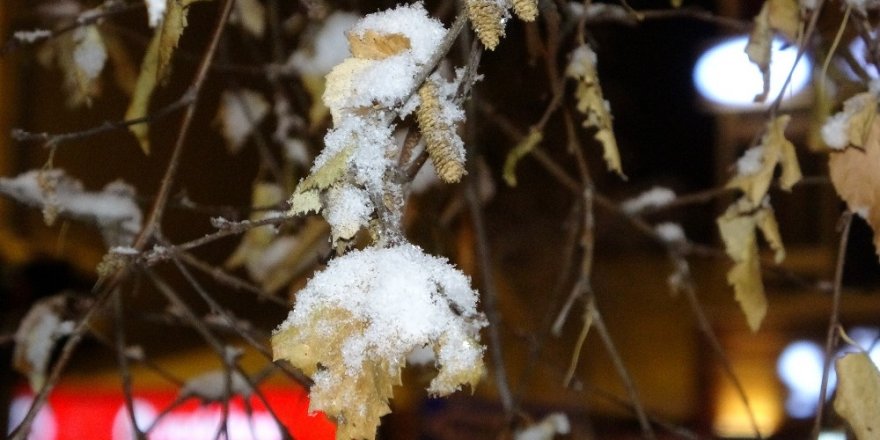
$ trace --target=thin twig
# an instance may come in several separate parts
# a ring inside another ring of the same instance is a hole
[[[842,292],[843,273],[846,261],[846,253],[848,245],[849,233],[852,222],[852,213],[845,210],[840,220],[841,237],[839,242],[837,260],[835,271],[831,310],[825,344],[825,356],[818,405],[812,429],[812,439],[818,439],[821,429],[831,365],[833,358],[833,351],[836,341],[837,330],[839,323],[840,303]]]
[[[144,440],[147,438],[138,425],[135,410],[132,389],[132,380],[129,361],[126,355],[126,339],[124,323],[126,322],[124,315],[122,293],[118,287],[112,295],[112,299],[114,312],[115,339],[117,362],[120,368],[120,374],[125,404],[133,432],[138,440]]]

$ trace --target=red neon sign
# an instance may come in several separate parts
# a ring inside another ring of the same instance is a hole
[[[117,390],[98,390],[82,387],[59,387],[52,393],[47,404],[38,415],[31,431],[30,440],[133,440],[131,419],[121,392]],[[262,392],[278,419],[274,417],[258,397],[252,396],[247,399],[237,396],[229,402],[227,428],[228,440],[279,440],[283,438],[279,422],[296,440],[335,440],[335,426],[322,413],[308,414],[308,395],[303,388],[271,388]],[[207,440],[215,438],[221,425],[223,407],[220,403],[204,404],[193,398],[163,415],[163,410],[173,403],[176,397],[175,392],[135,392],[134,405],[135,419],[142,430],[149,428],[149,440]],[[30,406],[32,394],[26,391],[17,393],[11,404],[9,418],[11,427],[17,426]]]

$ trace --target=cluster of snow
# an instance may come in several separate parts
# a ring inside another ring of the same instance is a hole
[[[655,186],[636,197],[625,201],[621,205],[621,209],[626,213],[630,215],[636,214],[648,208],[659,208],[664,206],[675,200],[676,196],[675,192],[665,187]]]
[[[289,59],[287,65],[293,69],[305,75],[323,76],[333,68],[351,55],[345,33],[357,23],[359,17],[353,13],[337,11],[327,17],[321,27],[315,34],[311,48],[298,48]]]
[[[38,40],[50,37],[53,33],[51,31],[44,29],[36,29],[28,31],[18,31],[14,32],[13,37],[17,40],[24,43],[32,43]]]
[[[557,435],[565,435],[570,433],[570,423],[568,417],[563,413],[551,413],[540,421],[521,430],[517,431],[514,435],[514,440],[553,440]]]
[[[97,29],[93,25],[76,29],[74,36],[76,42],[76,46],[73,52],[73,60],[77,67],[84,75],[86,80],[92,80],[98,77],[105,65],[108,57],[105,45]]]
[[[135,190],[129,185],[120,181],[110,183],[100,192],[86,192],[79,181],[68,176],[60,168],[48,171],[36,170],[29,171],[14,178],[0,178],[0,193],[11,197],[20,203],[45,209],[50,208],[57,211],[59,215],[65,215],[90,221],[98,225],[109,246],[129,246],[140,231],[142,223],[142,213],[140,207],[134,201]]]
[[[477,341],[479,329],[487,324],[477,307],[478,295],[470,286],[469,278],[444,259],[428,255],[414,245],[407,244],[389,248],[372,248],[348,253],[331,261],[326,269],[313,277],[297,295],[294,309],[276,331],[280,332],[292,327],[308,328],[316,314],[329,308],[341,309],[350,313],[355,320],[367,323],[363,332],[349,335],[340,347],[326,347],[325,350],[341,350],[346,370],[352,375],[358,375],[365,361],[379,359],[396,362],[418,348],[441,343],[435,359],[444,370],[457,371],[468,370],[479,363],[484,349]],[[328,327],[314,330],[319,334],[332,334],[338,322],[323,323]],[[319,382],[326,372],[318,372],[313,379]],[[332,381],[339,378],[323,378]]]
[[[856,114],[862,111],[866,106],[877,105],[877,96],[872,93],[861,93],[846,100],[842,111],[830,116],[823,125],[821,131],[822,138],[826,145],[833,149],[844,149],[850,144],[849,129],[851,118]]]
[[[660,239],[667,243],[681,243],[686,242],[686,236],[683,229],[679,224],[670,222],[666,222],[655,225],[655,231]]]
[[[592,76],[595,71],[597,61],[597,55],[588,45],[584,44],[574,50],[571,54],[571,59],[566,71],[566,75],[571,77],[584,78]]]
[[[165,0],[145,0],[146,8],[147,8],[149,27],[156,27],[162,20],[165,14],[167,4]]]
[[[752,175],[761,170],[763,163],[764,149],[766,148],[762,145],[749,148],[737,161],[736,164],[736,169],[737,175],[744,176]]]

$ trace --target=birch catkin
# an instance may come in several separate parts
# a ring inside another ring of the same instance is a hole
[[[465,173],[464,162],[453,145],[452,140],[455,135],[453,128],[442,119],[442,110],[439,98],[439,92],[436,84],[429,80],[419,89],[420,105],[416,111],[416,116],[419,127],[425,139],[426,148],[439,178],[448,184],[458,182]]]
[[[468,0],[467,5],[467,11],[469,19],[480,40],[487,49],[492,50],[496,47],[504,33],[504,21],[506,10],[495,0]]]
[[[513,10],[517,17],[526,22],[532,22],[537,18],[538,12],[538,5],[537,0],[512,0]]]

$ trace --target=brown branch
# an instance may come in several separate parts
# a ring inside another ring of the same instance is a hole
[[[835,271],[831,310],[825,344],[825,356],[818,405],[812,429],[812,439],[817,440],[820,434],[823,418],[823,414],[828,386],[828,382],[833,355],[833,351],[837,338],[837,329],[839,325],[840,304],[842,292],[843,274],[846,261],[846,253],[848,246],[849,235],[853,214],[845,210],[840,220],[840,230],[841,235],[838,247],[837,261]]]
[[[113,291],[112,297],[114,318],[116,355],[118,364],[120,368],[120,374],[126,410],[134,433],[137,440],[146,440],[146,437],[138,425],[135,413],[134,402],[132,390],[132,380],[129,362],[126,352],[125,318],[123,310],[122,293],[118,288]]]

